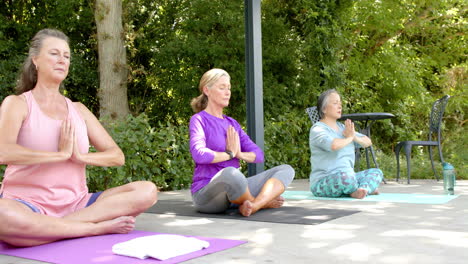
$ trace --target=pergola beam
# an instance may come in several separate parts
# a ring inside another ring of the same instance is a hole
[[[246,62],[246,70],[247,114],[247,132],[252,140],[264,151],[264,129],[263,94],[262,56],[261,33],[261,0],[245,0],[245,10]],[[248,175],[251,176],[264,171],[264,163],[250,163],[248,166]]]

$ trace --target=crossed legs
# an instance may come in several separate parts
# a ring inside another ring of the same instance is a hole
[[[61,218],[54,217],[32,212],[27,206],[17,201],[8,199],[0,199],[0,236],[0,240],[16,246],[33,246],[47,243],[67,238],[81,237],[99,235],[113,233],[127,233],[133,230],[135,225],[135,216],[143,212],[157,201],[157,190],[154,184],[150,182],[133,182],[128,184],[104,191],[96,201],[91,205]]]
[[[239,212],[244,216],[249,216],[255,213],[260,209],[273,208],[278,208],[282,206],[284,202],[284,198],[280,195],[285,191],[285,187],[281,181],[275,178],[269,178],[265,183],[262,189],[259,194],[255,197],[251,194],[248,188],[242,196],[235,200],[230,202],[235,204],[239,204]]]
[[[311,187],[311,191],[315,196],[326,197],[339,197],[344,195],[348,195],[354,198],[362,199],[369,194],[378,194],[378,187],[383,178],[383,172],[379,169],[369,169],[356,173],[339,172],[328,176],[320,180]]]
[[[198,211],[206,213],[217,213],[222,212],[228,209],[231,203],[239,205],[239,210],[242,215],[249,216],[261,209],[266,208],[277,208],[283,205],[284,199],[281,194],[294,178],[294,170],[288,165],[280,165],[254,176],[247,178],[236,168],[230,167],[223,169],[214,176],[208,185],[192,195],[194,203]]]

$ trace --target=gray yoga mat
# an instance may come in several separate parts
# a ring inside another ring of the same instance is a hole
[[[252,221],[268,222],[288,224],[292,224],[313,225],[322,223],[359,212],[355,210],[326,209],[314,208],[315,209],[293,206],[284,206],[280,208],[270,209],[264,209],[259,211],[253,215],[246,217],[242,216],[236,208],[228,209],[225,213],[215,214],[208,214],[197,212],[191,201],[181,200],[160,200],[152,207],[147,210],[146,213],[165,214],[171,214],[181,216],[185,216],[203,218],[218,218],[239,220]]]

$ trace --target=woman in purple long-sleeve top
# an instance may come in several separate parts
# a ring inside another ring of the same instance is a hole
[[[281,165],[251,177],[247,178],[238,169],[240,160],[253,163],[259,163],[264,161],[263,151],[256,145],[242,129],[236,120],[223,114],[223,109],[228,106],[231,94],[230,75],[222,69],[211,69],[202,76],[199,85],[200,95],[192,100],[191,105],[195,112],[190,121],[190,149],[195,166],[191,190],[194,203],[198,211],[206,213],[216,213],[223,212],[233,204],[238,204],[241,215],[248,216],[264,208],[277,208],[283,205],[284,199],[281,195],[294,178],[294,169],[288,165]]]

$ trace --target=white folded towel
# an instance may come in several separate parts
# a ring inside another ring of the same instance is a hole
[[[178,235],[161,234],[159,235],[154,235],[141,237],[133,239],[113,245],[112,250],[114,254],[128,256],[143,259],[150,257],[161,260],[165,260],[174,257],[197,251],[210,246],[209,242],[191,237],[186,237]]]

